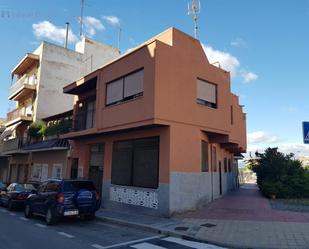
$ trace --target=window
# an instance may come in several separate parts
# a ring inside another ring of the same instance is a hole
[[[106,94],[106,105],[110,105],[114,104],[135,98],[143,95],[144,69],[137,71],[111,82],[107,83]]]
[[[158,188],[159,166],[159,137],[151,137],[153,138],[138,139],[134,140],[122,141],[115,142],[113,146],[112,171],[112,184],[134,186],[138,187],[153,188]]]
[[[208,142],[204,141],[202,141],[201,146],[202,147],[201,152],[201,168],[202,172],[208,172]]]
[[[227,158],[224,158],[224,172],[227,172]]]
[[[54,164],[52,170],[52,178],[54,178],[61,179],[62,177],[62,164]]]
[[[86,114],[86,129],[93,128],[95,124],[95,109],[96,101],[92,101],[85,104],[87,105]]]
[[[217,108],[217,85],[213,84],[203,80],[197,79],[197,103],[200,104],[213,108]]]

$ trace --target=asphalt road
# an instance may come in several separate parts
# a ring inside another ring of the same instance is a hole
[[[109,248],[152,249],[160,249],[164,248],[177,249],[190,249],[194,248],[205,249],[218,249],[219,247],[183,240],[177,238],[162,236],[144,231],[103,222],[98,219],[87,221],[72,219],[67,219],[62,221],[56,225],[52,226],[46,226],[42,218],[38,218],[28,219],[24,218],[23,212],[17,211],[11,212],[0,206],[0,249],[105,249]]]

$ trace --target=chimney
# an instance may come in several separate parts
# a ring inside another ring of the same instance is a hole
[[[70,22],[66,22],[66,31],[65,42],[65,46],[64,46],[67,50],[68,38],[69,24],[69,23]]]

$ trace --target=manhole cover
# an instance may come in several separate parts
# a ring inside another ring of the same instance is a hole
[[[175,230],[178,231],[186,231],[190,228],[186,227],[178,226],[180,227],[175,227]]]
[[[203,224],[201,226],[209,228],[217,226],[215,224],[207,223]]]

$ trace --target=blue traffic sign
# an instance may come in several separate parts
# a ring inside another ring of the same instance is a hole
[[[303,122],[303,136],[304,142],[305,144],[309,144],[309,122]]]

